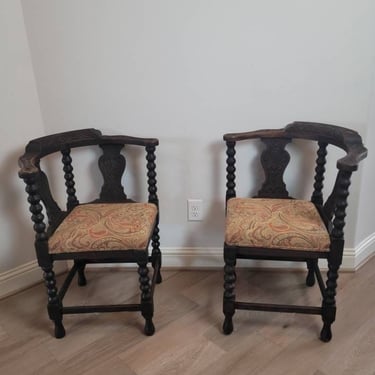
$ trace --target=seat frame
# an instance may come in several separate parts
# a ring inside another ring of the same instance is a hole
[[[19,176],[25,181],[35,234],[35,247],[38,263],[42,270],[48,296],[47,310],[50,318],[55,323],[55,338],[61,338],[65,336],[65,330],[62,322],[64,314],[129,311],[140,311],[145,320],[144,333],[151,336],[155,330],[152,319],[154,308],[153,299],[155,284],[162,281],[160,272],[161,264],[160,240],[158,227],[159,217],[159,209],[151,237],[143,250],[81,251],[83,252],[50,254],[48,247],[48,240],[63,220],[79,203],[76,193],[71,154],[71,148],[99,145],[103,152],[99,159],[98,164],[104,180],[99,197],[91,203],[134,203],[126,195],[121,181],[126,165],[126,160],[120,151],[127,145],[143,146],[146,152],[148,185],[148,202],[158,206],[156,179],[155,150],[159,140],[152,138],[144,138],[124,136],[105,136],[97,129],[84,129],[74,131],[55,134],[35,139],[29,142],[24,153],[19,160],[20,169]],[[134,263],[138,264],[138,270],[141,294],[140,303],[136,304],[123,304],[80,306],[63,306],[63,299],[76,273],[79,287],[86,285],[85,266],[91,263]],[[44,156],[61,151],[67,197],[66,210],[61,210],[52,196],[47,177],[40,167],[40,161]],[[53,270],[54,261],[72,259],[74,263],[67,275],[60,289],[57,289],[55,274]],[[152,265],[154,272],[150,282],[148,264]],[[148,255],[148,246],[151,241],[152,255]],[[43,205],[47,214],[48,224],[46,224]]]
[[[257,139],[261,140],[266,146],[261,155],[261,163],[264,170],[265,178],[264,183],[255,198],[279,198],[292,199],[287,191],[283,176],[290,159],[289,153],[285,150],[285,146],[294,139],[304,139],[314,141],[318,143],[314,186],[311,201],[318,210],[330,236],[330,248],[328,252],[320,251],[280,249],[260,248],[240,246],[230,246],[224,242],[224,283],[223,312],[225,316],[223,327],[223,333],[230,334],[233,330],[233,316],[236,309],[311,314],[322,315],[323,327],[320,334],[320,339],[325,342],[331,341],[332,336],[331,325],[335,321],[336,311],[336,293],[338,273],[342,261],[344,246],[344,231],[347,201],[351,176],[353,172],[357,170],[359,162],[366,157],[367,152],[358,133],[349,129],[328,124],[305,122],[294,122],[281,129],[272,129],[241,133],[235,133],[225,134],[223,138],[227,147],[227,180],[226,203],[230,199],[236,197],[236,169],[235,148],[236,142]],[[306,286],[313,286],[317,280],[322,296],[322,306],[315,306],[256,303],[237,301],[235,294],[236,273],[235,268],[237,259],[256,259],[301,262],[306,262],[308,270],[306,281]],[[347,154],[337,161],[337,175],[332,192],[326,201],[323,200],[323,187],[327,150],[327,145],[334,145],[344,150]],[[328,263],[327,281],[324,283],[318,264],[320,258],[326,258]]]

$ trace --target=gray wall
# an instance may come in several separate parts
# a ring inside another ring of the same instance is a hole
[[[24,188],[17,176],[17,158],[23,151],[25,143],[33,136],[43,134],[44,131],[35,81],[20,2],[11,0],[0,1],[0,50],[1,54],[0,63],[0,133],[0,176],[1,180],[0,197],[0,273],[6,270],[12,269],[35,258],[32,248],[33,244],[33,238]]]
[[[10,86],[16,94],[5,110],[11,118],[7,122],[7,141],[2,137],[3,170],[10,174],[20,147],[28,137],[84,127],[97,127],[105,132],[158,137],[161,144],[157,152],[162,242],[164,248],[220,248],[223,240],[223,200],[225,192],[225,156],[221,136],[226,132],[280,127],[294,120],[320,121],[348,126],[358,130],[370,146],[374,138],[374,86],[375,4],[372,0],[292,1],[159,0],[155,1],[95,0],[21,0],[26,33],[24,29],[20,4],[16,1],[3,1],[2,6],[10,15],[5,20],[12,31],[4,41],[3,54],[9,62]],[[374,202],[368,199],[374,183],[370,168],[372,156],[355,177],[351,193],[346,247],[353,248],[375,232],[371,220]],[[31,259],[34,253],[30,242],[23,243],[18,232],[26,212],[19,213],[18,198],[23,199],[18,182],[7,182],[2,194],[4,201],[17,194],[16,213],[10,223],[2,209],[2,242],[0,252],[0,264],[6,269]],[[205,218],[202,223],[186,222],[186,201],[189,197],[204,199]],[[292,191],[309,197],[308,180],[294,177],[307,162],[303,160],[287,172],[287,180],[292,183]],[[84,166],[90,160],[82,159],[82,185],[87,186],[93,178]],[[249,189],[244,180],[239,178],[239,193],[247,193]],[[18,61],[22,66],[22,76],[27,82],[19,83]],[[84,186],[82,196],[89,196],[93,192]],[[239,166],[240,171],[248,168],[248,164]],[[31,234],[25,229],[25,242]],[[240,147],[239,154],[245,154],[246,150]],[[313,161],[312,152],[307,164]],[[28,53],[30,46],[32,65]],[[333,172],[333,163],[328,170]]]

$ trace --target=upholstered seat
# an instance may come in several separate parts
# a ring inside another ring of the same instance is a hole
[[[261,198],[231,198],[227,203],[225,243],[230,246],[263,247],[261,248],[275,249],[329,251],[330,241],[329,235],[325,226],[314,204],[308,201],[300,200]]]
[[[100,203],[96,204],[91,204],[81,205],[74,208],[60,225],[48,241],[49,249],[50,253],[65,253],[89,251],[138,250],[144,250],[148,243],[153,231],[157,213],[157,208],[154,204],[148,203]]]

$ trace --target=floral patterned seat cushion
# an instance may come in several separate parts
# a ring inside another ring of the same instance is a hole
[[[310,201],[287,199],[249,198],[231,198],[227,203],[226,229],[225,240],[226,244],[232,246],[257,247],[276,249],[283,249],[313,251],[329,251],[330,241],[329,235],[325,226],[315,206]]]
[[[50,253],[66,253],[88,251],[129,250],[145,250],[151,237],[157,215],[157,208],[154,204],[146,203],[98,203],[92,204],[80,205],[74,208],[71,212],[64,220],[49,239],[48,244]]]

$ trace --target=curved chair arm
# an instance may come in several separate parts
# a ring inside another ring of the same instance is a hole
[[[266,129],[247,132],[231,133],[224,134],[223,139],[227,142],[234,142],[252,139],[263,138],[287,138],[284,130],[283,128],[281,129]]]
[[[145,146],[143,147],[152,146],[157,146],[159,143],[158,139],[154,138],[147,138],[137,137],[125,136],[119,135],[121,136],[101,136],[100,140],[100,144],[115,144],[132,145]]]
[[[103,136],[100,131],[92,128],[79,130],[59,133],[34,139],[27,144],[25,154],[20,157],[19,162],[20,169],[19,174],[20,178],[28,177],[26,176],[36,174],[40,171],[39,166],[40,159],[44,156],[59,151],[68,150],[72,148],[91,145],[112,144],[120,144],[125,145],[127,144],[143,146],[145,147],[158,145],[158,140],[154,138],[147,138],[124,136]]]
[[[229,133],[224,135],[223,139],[228,142],[235,142],[244,140],[260,138],[264,139],[271,138],[280,138],[291,139],[293,138],[308,139],[335,145],[345,151],[346,155],[337,161],[337,168],[341,170],[352,171],[357,170],[359,162],[367,156],[367,150],[363,145],[361,137],[357,132],[350,129],[328,124],[308,122],[302,122],[298,121],[292,123],[281,129],[269,129],[238,133]]]
[[[363,145],[361,136],[355,130],[328,124],[308,122],[298,122],[298,121],[290,124],[285,127],[285,133],[295,138],[301,138],[314,140],[334,145],[344,150],[347,154],[342,158],[337,161],[337,168],[341,170],[352,171],[357,170],[359,162],[367,157],[367,150]]]

